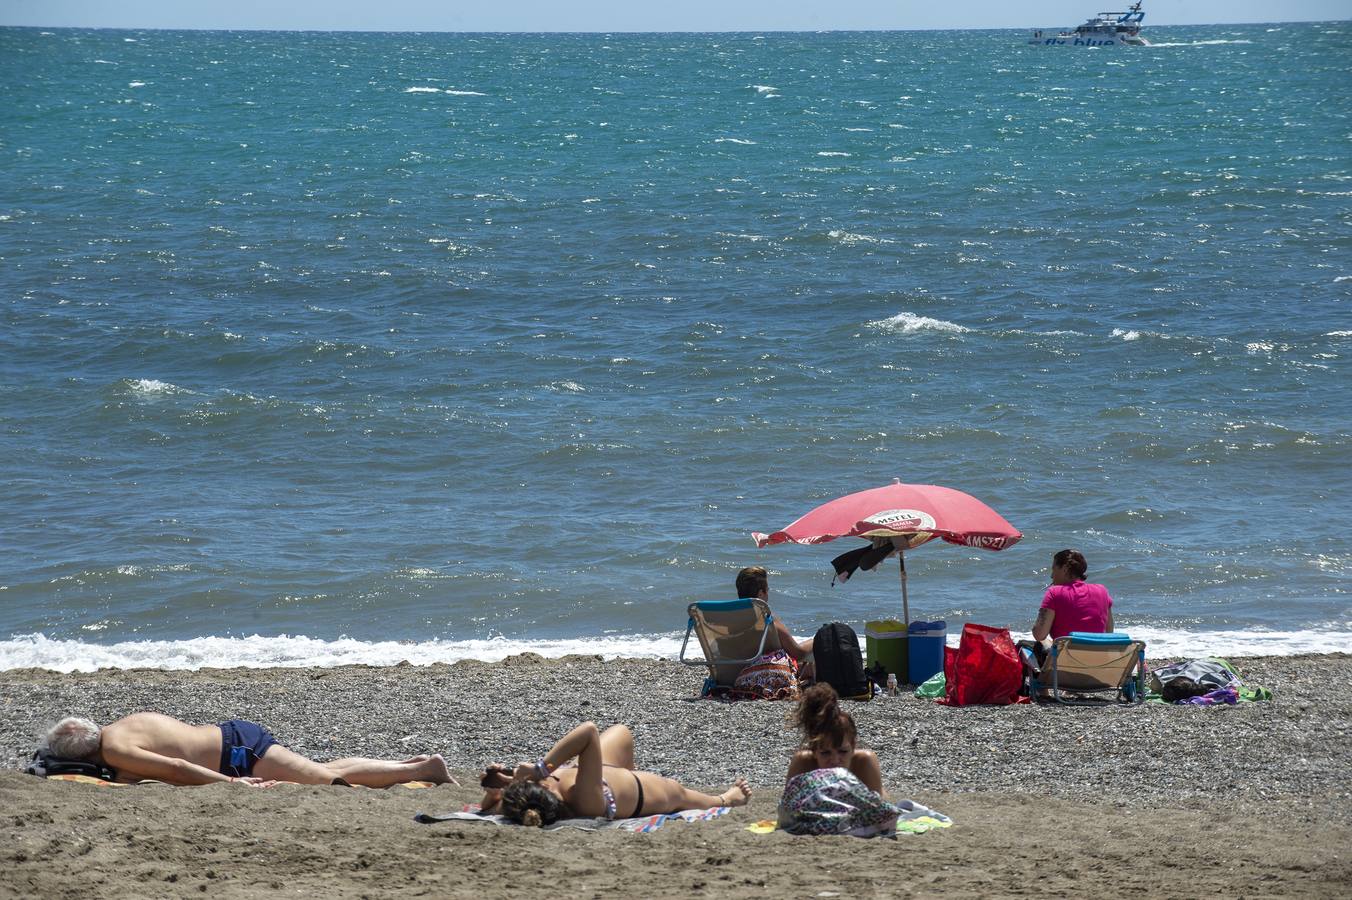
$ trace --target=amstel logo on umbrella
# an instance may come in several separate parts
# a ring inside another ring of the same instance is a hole
[[[929,514],[923,511],[912,509],[896,509],[878,512],[862,520],[861,524],[866,523],[877,526],[882,530],[904,533],[908,533],[920,531],[933,531],[936,527],[935,519]]]

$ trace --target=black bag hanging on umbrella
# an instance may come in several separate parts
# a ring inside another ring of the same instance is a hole
[[[865,673],[862,654],[856,633],[849,625],[837,622],[821,626],[814,637],[813,654],[816,682],[830,684],[842,699],[869,700],[872,696],[871,684]]]

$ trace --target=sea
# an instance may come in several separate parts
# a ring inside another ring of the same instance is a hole
[[[776,531],[828,499],[893,481],[947,485],[983,499],[1024,534],[1000,553],[934,542],[906,555],[910,618],[944,622],[951,642],[967,621],[1029,631],[1058,549],[1077,547],[1114,598],[1116,623],[1161,656],[1352,652],[1352,22],[1328,23],[1145,28],[1153,47],[1088,50],[1027,45],[1027,31],[669,34],[461,34],[0,29],[0,644],[0,669],[428,664],[526,653],[678,658],[692,601],[731,598],[740,566],[768,568],[773,609],[795,633],[902,616],[896,560],[833,587],[830,559],[858,541],[756,548],[750,533]]]

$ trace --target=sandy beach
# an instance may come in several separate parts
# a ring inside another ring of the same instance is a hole
[[[1088,896],[1346,896],[1352,887],[1351,655],[1234,659],[1247,680],[1273,689],[1275,701],[1229,708],[1165,707],[1086,709],[1027,707],[950,709],[909,697],[850,705],[866,743],[878,751],[891,790],[950,815],[955,827],[893,841],[756,835],[745,827],[773,815],[794,735],[784,727],[788,704],[693,701],[700,675],[673,662],[521,656],[494,664],[377,668],[98,672],[67,675],[31,670],[0,672],[0,895],[22,897],[323,895],[340,897],[425,896],[902,896],[910,894]],[[42,781],[19,772],[49,723],[70,712],[104,721],[147,708],[201,723],[242,716],[267,724],[284,744],[318,759],[443,752],[464,786],[380,791],[284,785],[262,791],[228,785],[183,789],[155,784],[116,788]],[[639,765],[717,790],[741,774],[757,788],[750,806],[706,824],[671,823],[652,835],[502,828],[479,824],[416,824],[414,813],[450,811],[478,799],[474,772],[486,762],[536,758],[565,729],[586,719],[635,727]]]

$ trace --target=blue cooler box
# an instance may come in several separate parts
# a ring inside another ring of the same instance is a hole
[[[946,641],[946,623],[943,619],[929,622],[919,621],[911,621],[908,630],[908,681],[912,684],[922,684],[932,676],[944,670],[944,649]]]

